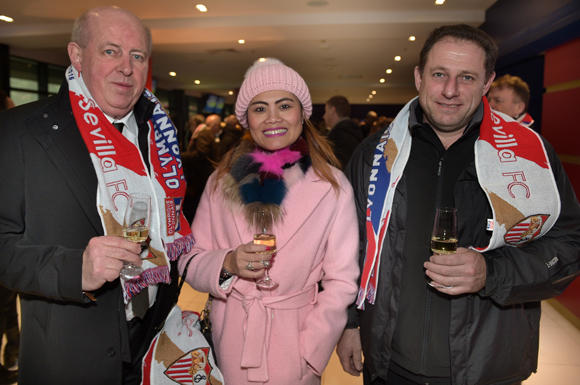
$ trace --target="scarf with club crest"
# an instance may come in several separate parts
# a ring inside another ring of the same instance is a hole
[[[186,187],[176,133],[176,129],[159,102],[149,90],[144,89],[144,96],[155,104],[153,115],[147,123],[149,130],[148,137],[151,171],[146,167],[138,147],[125,138],[107,119],[92,97],[82,78],[82,74],[70,66],[66,72],[72,109],[77,124],[90,155],[98,180],[98,187],[96,204],[102,223],[105,235],[122,236],[125,211],[130,193],[144,193],[151,196],[151,217],[149,233],[149,245],[146,257],[143,261],[144,273],[130,280],[123,280],[123,289],[125,304],[144,288],[154,284],[170,282],[170,261],[174,261],[182,254],[191,250],[194,242],[190,227],[180,210]]]
[[[552,228],[560,213],[560,197],[545,148],[538,134],[503,114],[490,109],[487,99],[483,96],[484,114],[479,137],[475,144],[475,162],[479,183],[486,195],[492,208],[493,218],[488,220],[487,229],[493,232],[488,246],[474,250],[484,252],[504,246],[520,246],[544,235]],[[388,227],[395,190],[401,178],[410,153],[411,137],[408,127],[410,107],[416,97],[404,107],[384,133],[375,149],[367,195],[366,225],[367,235],[367,246],[356,307],[364,309],[365,298],[371,304],[375,303],[379,278],[380,257],[384,246],[385,234]]]

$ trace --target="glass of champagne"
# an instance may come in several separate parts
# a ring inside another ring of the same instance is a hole
[[[149,195],[140,193],[132,193],[130,197],[124,218],[123,231],[123,237],[124,239],[134,243],[141,243],[147,240],[149,231],[151,208],[151,198]],[[119,274],[128,279],[134,278],[143,272],[143,269],[130,263],[126,263]]]
[[[273,228],[273,214],[270,212],[261,211],[254,213],[253,224],[255,230],[254,243],[271,247],[269,251],[262,252],[258,252],[258,254],[272,254],[273,257],[276,252],[276,237],[273,233],[272,226]],[[268,267],[271,261],[264,261],[264,276],[257,281],[256,282],[256,286],[264,288],[272,288],[278,285],[278,283],[270,278],[268,271]]]
[[[458,240],[457,235],[457,213],[455,208],[449,207],[437,207],[431,238],[431,250],[436,254],[454,254],[457,249]],[[430,286],[444,288],[449,288],[451,287],[437,286],[431,282],[428,282]]]

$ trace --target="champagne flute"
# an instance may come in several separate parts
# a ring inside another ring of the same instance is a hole
[[[258,254],[272,254],[273,257],[276,252],[276,237],[273,233],[272,226],[273,228],[273,214],[270,212],[260,211],[255,213],[254,214],[253,224],[255,231],[254,240],[254,244],[258,244],[268,246],[270,247],[270,251],[258,252]],[[272,261],[263,261],[264,267],[264,276],[257,281],[256,282],[256,286],[264,288],[272,288],[278,285],[278,282],[271,279],[268,273],[268,267]]]
[[[453,254],[456,252],[458,243],[457,234],[457,213],[455,208],[449,207],[437,207],[431,238],[431,250],[436,254]],[[429,286],[449,289],[449,287],[435,285],[431,282],[429,282]]]
[[[151,203],[151,198],[148,194],[135,193],[131,194],[124,218],[123,231],[123,238],[134,243],[140,243],[146,241],[148,237],[150,223]],[[127,262],[123,267],[120,273],[124,278],[129,279],[133,278],[139,275],[143,272],[142,268]]]

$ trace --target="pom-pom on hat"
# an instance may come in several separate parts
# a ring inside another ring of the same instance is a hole
[[[251,100],[257,95],[263,92],[277,90],[287,91],[295,95],[301,103],[303,109],[303,113],[306,118],[310,117],[312,113],[312,104],[310,94],[307,85],[301,76],[291,68],[285,65],[277,59],[272,58],[268,58],[262,61],[258,60],[247,71],[238,95],[235,108],[235,113],[238,120],[243,127],[248,128],[247,111]]]

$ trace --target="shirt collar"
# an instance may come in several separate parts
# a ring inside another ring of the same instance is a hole
[[[110,123],[113,123],[122,122],[132,134],[136,136],[138,133],[138,129],[135,117],[133,110],[123,117],[124,118],[119,119],[115,119],[106,114],[104,114]]]

